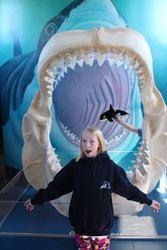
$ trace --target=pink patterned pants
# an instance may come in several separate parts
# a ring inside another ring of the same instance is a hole
[[[76,233],[75,232],[75,237],[76,243],[78,250],[85,250],[90,249],[95,250],[110,249],[110,235],[106,236],[83,236]]]

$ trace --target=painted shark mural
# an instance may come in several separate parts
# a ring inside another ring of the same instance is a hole
[[[163,172],[166,162],[166,106],[160,93],[156,87],[154,81],[151,51],[144,37],[135,31],[128,28],[126,21],[110,0],[79,0],[73,2],[46,24],[40,36],[37,49],[26,55],[21,55],[21,50],[16,50],[15,57],[0,68],[1,82],[1,101],[9,109],[2,115],[4,129],[9,126],[13,131],[17,131],[16,124],[21,124],[23,115],[24,115],[22,126],[24,145],[20,136],[20,149],[23,145],[22,157],[23,169],[28,182],[37,189],[45,187],[66,162],[72,158],[78,156],[79,150],[79,141],[80,133],[85,126],[92,125],[98,126],[102,130],[106,140],[107,149],[112,159],[118,163],[123,160],[126,155],[133,150],[139,139],[136,135],[129,133],[117,123],[103,122],[99,120],[100,115],[108,109],[111,102],[115,109],[124,110],[132,115],[124,118],[124,119],[136,127],[142,128],[143,136],[138,152],[130,170],[126,173],[131,182],[147,193],[153,190]],[[141,210],[142,206],[115,195],[113,199],[114,203],[114,211],[116,215],[136,212]],[[63,215],[68,215],[68,210],[71,194],[70,194],[50,203]],[[36,74],[38,79],[38,86],[36,79]],[[122,210],[122,202],[125,202]]]
[[[113,160],[118,162],[122,159],[124,168],[128,168],[127,160],[123,160],[126,155],[133,150],[139,138],[123,129],[115,123],[112,125],[105,122],[99,122],[98,117],[101,113],[109,107],[105,98],[117,108],[125,108],[129,113],[133,113],[133,116],[126,117],[126,121],[130,122],[136,127],[141,127],[143,118],[138,84],[135,83],[136,77],[134,73],[123,69],[127,65],[115,64],[111,56],[109,63],[100,64],[95,60],[91,67],[84,62],[84,67],[81,68],[83,61],[76,65],[75,72],[72,67],[68,67],[68,78],[63,76],[66,69],[59,74],[54,84],[54,92],[52,109],[52,126],[50,134],[52,145],[57,151],[63,165],[72,158],[78,155],[78,144],[80,132],[86,125],[91,124],[98,126],[102,129],[106,136],[107,147]],[[96,28],[103,26],[107,28],[123,27],[127,27],[127,23],[121,14],[117,10],[111,1],[103,1],[96,2],[93,0],[88,1],[78,0],[73,2],[59,13],[59,14],[47,22],[42,31],[39,39],[37,49],[27,54],[23,54],[16,30],[14,30],[14,58],[8,61],[0,67],[0,76],[1,116],[5,140],[4,141],[6,164],[22,169],[22,163],[21,154],[24,141],[21,133],[22,120],[35,94],[38,90],[37,75],[36,67],[42,49],[49,40],[54,34],[72,30],[85,30]],[[86,86],[91,86],[92,90],[97,84],[101,90],[93,96],[86,91]],[[77,84],[78,74],[82,80],[82,94],[79,95],[81,89],[79,84]],[[68,99],[66,94],[64,99],[58,97],[68,92],[72,93],[68,97]],[[56,84],[61,78],[61,85],[56,89]],[[115,75],[114,71],[109,70],[116,68],[119,76]],[[76,105],[77,97],[80,101],[80,106]],[[98,103],[99,108],[95,110],[93,106]],[[72,79],[70,85],[67,85],[68,79]],[[99,71],[99,65],[102,66],[98,75],[95,73]],[[100,19],[97,14],[101,8]],[[130,85],[126,85],[128,81],[132,81]],[[76,130],[71,133],[69,131],[74,130],[74,125]],[[13,148],[17,148],[17,158],[16,152]],[[84,14],[88,11],[90,15]],[[89,118],[91,111],[91,120]],[[87,102],[84,103],[85,97]],[[124,91],[121,91],[123,86]],[[94,110],[94,115],[91,110]],[[90,109],[90,102],[92,107]]]

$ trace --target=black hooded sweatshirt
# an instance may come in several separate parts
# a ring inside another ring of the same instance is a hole
[[[32,204],[37,204],[41,205],[45,202],[58,198],[63,195],[73,191],[69,211],[69,219],[71,224],[74,228],[75,232],[81,235],[88,235],[92,236],[109,235],[113,222],[113,210],[111,193],[115,193],[124,197],[130,200],[136,201],[142,204],[152,205],[152,201],[142,192],[138,188],[131,184],[127,178],[125,171],[111,160],[107,152],[105,152],[98,155],[94,158],[88,158],[86,157],[77,161],[73,159],[54,177],[53,181],[49,183],[47,188],[39,190],[33,199],[31,199]]]

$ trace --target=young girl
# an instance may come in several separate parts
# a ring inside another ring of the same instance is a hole
[[[79,249],[110,249],[110,232],[113,222],[113,210],[111,193],[113,192],[127,198],[127,199],[139,202],[151,206],[153,210],[158,212],[160,208],[160,205],[157,201],[151,200],[142,192],[136,187],[131,184],[126,177],[126,174],[124,170],[113,162],[105,150],[105,140],[100,129],[93,127],[88,127],[82,132],[80,143],[80,155],[78,159],[73,159],[54,177],[53,181],[49,183],[47,189],[41,189],[36,193],[35,197],[26,201],[25,204],[26,209],[31,211],[34,207],[35,204],[43,204],[43,203],[57,198],[72,191],[73,193],[69,210],[69,220],[75,231],[75,237],[78,250]]]

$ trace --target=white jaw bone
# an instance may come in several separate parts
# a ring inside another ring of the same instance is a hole
[[[29,183],[37,189],[47,186],[48,182],[52,180],[54,176],[61,168],[58,158],[53,149],[49,137],[51,126],[51,113],[50,109],[52,101],[52,92],[61,79],[68,72],[68,67],[74,69],[77,62],[81,67],[84,62],[91,66],[95,58],[101,66],[106,59],[112,66],[114,62],[118,67],[123,63],[125,68],[129,68],[135,71],[138,78],[139,86],[145,115],[143,125],[143,140],[135,161],[133,167],[127,174],[129,180],[144,192],[148,193],[154,189],[164,170],[167,159],[167,117],[166,106],[161,95],[155,86],[153,75],[152,62],[152,58],[149,47],[147,43],[142,35],[132,30],[123,28],[118,28],[110,29],[100,28],[86,31],[70,31],[55,34],[48,42],[44,48],[40,56],[38,66],[38,75],[39,89],[24,117],[22,126],[23,130],[24,145],[22,155],[23,167],[25,175]],[[135,213],[141,210],[142,206],[135,202],[128,201],[117,195],[113,195],[113,202],[115,215],[130,213]],[[57,200],[50,202],[55,206],[58,211],[64,215],[68,215],[68,210],[71,194],[64,196]]]

